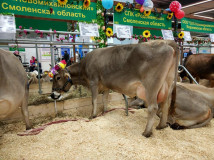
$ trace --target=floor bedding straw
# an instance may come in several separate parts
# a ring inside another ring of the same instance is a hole
[[[3,126],[3,135],[0,139],[0,160],[145,160],[167,159],[178,160],[190,160],[194,159],[199,160],[203,159],[210,160],[214,160],[214,120],[212,120],[210,124],[205,127],[201,128],[185,130],[173,130],[169,127],[162,130],[153,130],[153,134],[151,138],[146,138],[141,135],[145,127],[147,119],[147,109],[133,110],[135,114],[129,114],[129,116],[125,116],[125,111],[120,109],[109,112],[103,116],[98,117],[88,122],[83,120],[73,121],[51,125],[46,128],[39,134],[31,136],[18,136],[16,133],[23,132],[25,127],[23,123],[10,124]],[[109,108],[125,108],[125,106],[121,104],[111,104]],[[50,121],[56,121],[74,117],[63,117],[61,118],[57,118]],[[155,127],[160,119],[156,116]]]

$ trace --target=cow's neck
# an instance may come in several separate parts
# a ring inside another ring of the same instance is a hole
[[[87,84],[84,78],[83,79],[84,75],[83,77],[82,67],[81,63],[76,63],[72,65],[68,67],[67,66],[67,70],[68,70],[71,77],[71,79],[74,85],[82,85],[87,86]]]

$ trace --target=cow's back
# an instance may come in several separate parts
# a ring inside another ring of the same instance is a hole
[[[199,76],[201,78],[207,78],[207,76],[214,73],[214,55],[210,54],[195,54],[197,55],[192,55],[188,56],[188,57],[185,63],[185,66],[190,73],[194,76]]]
[[[147,61],[148,63],[150,60],[157,59],[158,62],[162,59],[166,58],[168,56],[167,51],[167,47],[171,46],[174,50],[177,44],[170,41],[166,41],[160,40],[162,41],[153,41],[149,43],[133,44],[128,45],[124,45],[113,47],[98,49],[95,50],[91,52],[84,58],[82,62],[86,70],[92,74],[93,74],[98,71],[99,73],[104,75],[109,74],[116,71],[125,69],[124,68],[124,67],[130,70],[132,66],[137,67],[138,65],[141,66],[143,62]]]
[[[22,65],[18,59],[18,58],[14,56],[11,52],[0,49],[0,92],[0,98],[5,97],[11,99],[23,99],[23,97],[25,93],[25,89],[27,82],[27,78],[26,73]]]

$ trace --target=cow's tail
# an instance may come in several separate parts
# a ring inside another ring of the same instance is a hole
[[[173,47],[175,51],[176,56],[175,71],[174,83],[173,86],[172,95],[170,108],[170,112],[174,110],[174,107],[176,99],[176,86],[178,73],[178,69],[179,55],[179,46],[177,45],[174,47]]]
[[[28,85],[28,90],[33,80],[33,78],[30,78],[30,80],[28,80],[27,87]]]

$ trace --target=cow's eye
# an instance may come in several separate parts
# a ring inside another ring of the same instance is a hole
[[[58,77],[57,76],[57,80],[60,80],[62,78]]]

